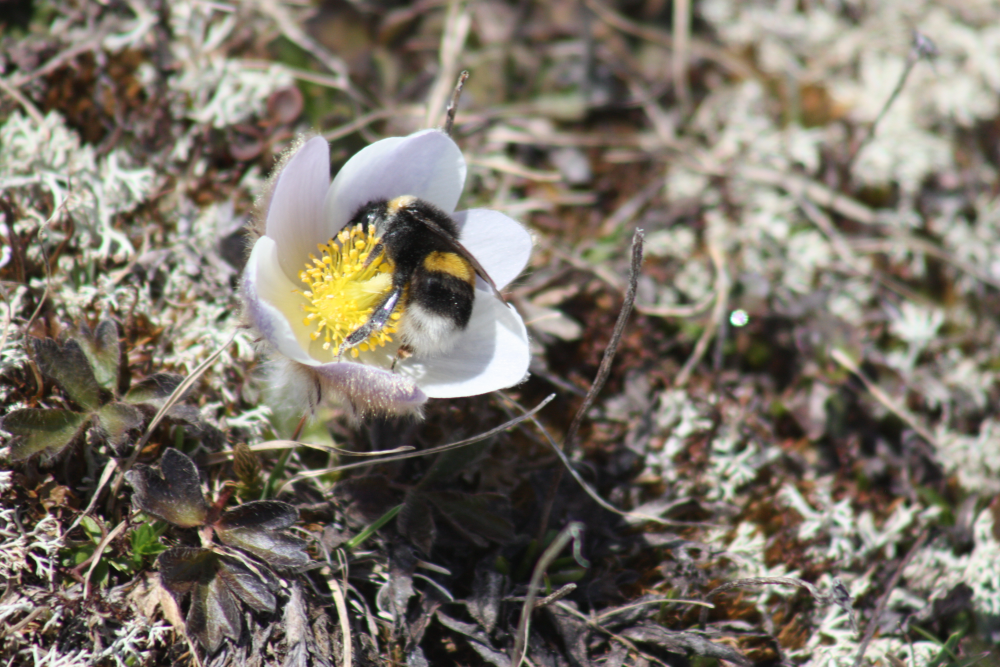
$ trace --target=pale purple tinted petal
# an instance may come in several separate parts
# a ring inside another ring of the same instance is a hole
[[[328,241],[340,228],[332,229],[323,222],[323,202],[330,184],[329,144],[321,137],[315,137],[304,144],[282,169],[276,181],[266,217],[266,235],[278,243],[280,265],[289,279],[295,279],[298,273],[304,266],[310,253],[317,253],[317,245]]]
[[[420,407],[428,397],[410,378],[381,369],[347,361],[342,361],[314,366],[313,369],[319,372],[333,390],[349,401],[362,414],[396,413],[410,412]]]
[[[519,314],[501,302],[490,292],[477,290],[472,317],[467,328],[447,353],[422,360],[413,357],[402,364],[402,371],[413,373],[424,392],[431,398],[448,398],[477,395],[509,387],[522,381],[526,375],[530,359],[526,328]]]
[[[527,265],[532,249],[532,240],[530,234],[521,224],[500,212],[483,209],[473,209],[454,213],[453,217],[460,229],[459,237],[462,244],[479,262],[493,281],[498,289],[502,289],[517,277]]]
[[[427,130],[407,136],[384,139],[368,146],[353,156],[338,173],[327,194],[324,209],[326,220],[337,229],[345,225],[362,206],[372,201],[389,200],[401,195],[410,195],[425,200],[450,213],[454,210],[463,189],[466,173],[465,161],[458,146],[446,135],[436,130]]]
[[[288,279],[279,264],[277,244],[274,239],[265,236],[258,239],[253,248],[244,270],[241,290],[250,322],[266,340],[276,347],[281,354],[301,363],[313,363],[305,351],[310,342],[309,331],[301,321],[304,315],[300,305],[303,301],[302,297],[292,292],[299,287]]]

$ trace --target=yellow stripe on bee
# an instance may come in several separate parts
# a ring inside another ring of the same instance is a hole
[[[469,262],[457,253],[436,251],[428,254],[425,258],[423,264],[426,271],[444,273],[453,276],[471,284],[475,281],[475,273],[473,268]]]
[[[397,214],[399,210],[407,208],[413,205],[417,200],[417,198],[411,195],[404,195],[395,198],[387,203],[387,215],[391,217]]]

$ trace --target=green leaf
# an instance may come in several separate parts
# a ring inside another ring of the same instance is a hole
[[[113,393],[117,393],[121,356],[117,324],[110,320],[103,320],[98,323],[96,330],[92,332],[85,324],[81,324],[79,334],[75,339],[88,359],[96,380],[101,387]]]
[[[97,414],[101,428],[109,443],[113,446],[119,445],[125,441],[129,432],[139,429],[145,421],[143,413],[137,407],[121,402],[112,402],[97,410]]]
[[[81,528],[86,532],[88,536],[95,544],[99,543],[103,536],[101,525],[93,517],[86,515],[81,519],[80,524]]]
[[[90,421],[90,415],[58,409],[35,409],[27,408],[13,411],[1,419],[3,428],[14,436],[9,446],[9,457],[11,461],[21,461],[41,452],[44,461],[48,462],[57,456],[78,438]]]
[[[131,547],[130,562],[134,571],[141,570],[146,559],[156,556],[165,551],[167,547],[159,542],[159,538],[163,535],[168,525],[164,522],[145,522],[131,532]]]
[[[57,382],[75,402],[88,411],[96,410],[102,404],[102,389],[96,379],[89,360],[78,342],[70,339],[62,348],[53,339],[32,339],[35,359],[42,373]]]
[[[209,507],[202,492],[197,468],[190,458],[173,448],[167,448],[161,457],[159,473],[149,466],[139,465],[125,474],[125,479],[134,488],[133,503],[145,512],[181,527],[194,527],[204,525],[209,513]]]
[[[305,551],[306,542],[284,531],[298,520],[298,511],[292,506],[281,501],[264,500],[245,503],[225,512],[215,525],[216,533],[224,544],[244,550],[260,558],[273,566],[292,568],[308,565],[310,560]]]
[[[160,407],[164,402],[183,381],[183,376],[170,373],[155,373],[138,382],[128,391],[123,400],[132,404],[148,404]]]

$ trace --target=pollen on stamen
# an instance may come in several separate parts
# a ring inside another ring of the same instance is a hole
[[[337,352],[345,339],[368,321],[374,309],[392,289],[392,264],[382,251],[366,266],[366,262],[378,243],[374,226],[369,225],[367,229],[359,224],[349,230],[343,230],[326,244],[318,245],[322,257],[310,256],[310,260],[298,275],[308,287],[298,292],[309,302],[302,306],[306,314],[302,324],[317,327],[310,335],[313,341],[323,338],[323,350]],[[351,350],[352,357],[357,358],[361,351],[374,350],[391,342],[402,313],[400,304],[384,326]]]

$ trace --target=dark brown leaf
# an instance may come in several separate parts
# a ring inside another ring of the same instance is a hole
[[[425,554],[430,554],[437,532],[432,509],[425,499],[425,494],[412,490],[407,493],[402,509],[396,519],[398,531],[406,537]]]
[[[619,634],[636,642],[657,644],[669,651],[688,655],[692,654],[721,659],[739,665],[748,667],[752,663],[738,652],[730,647],[712,642],[701,635],[690,632],[671,631],[661,626],[651,623],[644,624],[623,630]]]
[[[309,564],[310,560],[305,550],[306,542],[284,531],[298,519],[298,512],[292,505],[278,501],[267,500],[247,503],[236,507],[226,512],[215,525],[218,536],[222,542],[229,546],[242,549],[264,560],[274,567],[292,568],[301,567]]]
[[[486,540],[501,544],[509,543],[514,538],[514,526],[508,518],[507,503],[506,499],[498,494],[468,494],[450,491],[435,491],[422,494],[456,530],[479,546],[486,546]]]
[[[336,503],[341,506],[348,519],[357,525],[366,525],[374,522],[399,503],[399,495],[393,492],[388,480],[384,476],[372,475],[347,479],[337,483],[333,490],[333,496]]]
[[[145,512],[182,527],[193,527],[203,525],[208,517],[209,507],[202,492],[197,468],[188,456],[172,448],[167,448],[161,458],[159,473],[152,468],[144,465],[138,465],[132,470],[126,473],[125,478],[134,489],[133,503]]]
[[[207,582],[200,582],[195,585],[190,608],[186,621],[188,632],[197,638],[211,655],[218,649],[225,637],[237,642],[243,629],[239,605],[234,595],[220,577],[214,577]]]
[[[178,595],[182,595],[191,591],[196,583],[200,581],[207,581],[215,575],[217,564],[216,554],[210,549],[191,547],[175,547],[163,552],[157,559],[157,566],[159,570],[161,582],[165,588]]]
[[[480,561],[477,565],[473,582],[472,596],[468,601],[468,609],[470,614],[485,628],[488,633],[492,633],[499,617],[500,607],[507,583],[506,576],[497,570],[495,564],[495,554]]]
[[[219,564],[217,576],[223,580],[232,592],[238,596],[242,601],[257,611],[272,613],[276,610],[276,601],[275,592],[279,587],[279,583],[273,574],[268,568],[261,566],[252,568],[236,559],[226,556],[219,556]]]

